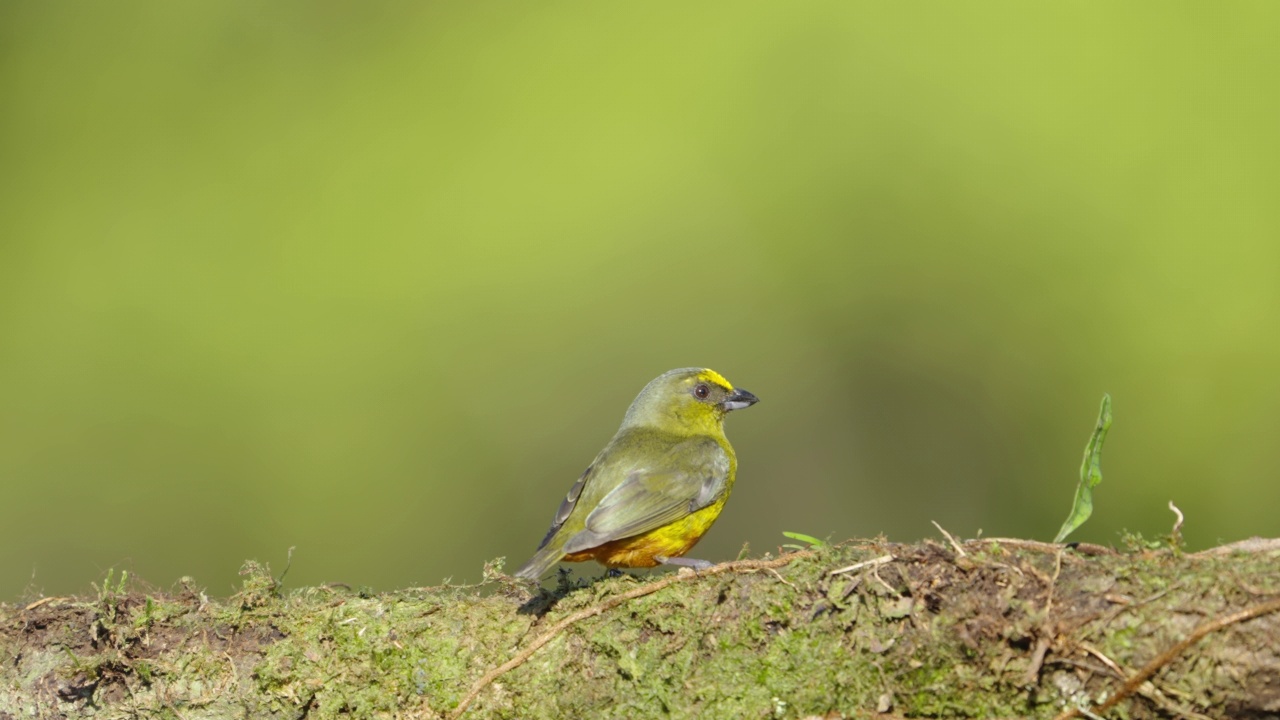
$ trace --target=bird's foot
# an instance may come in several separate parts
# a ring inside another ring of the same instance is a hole
[[[683,569],[687,569],[695,573],[708,570],[714,566],[710,561],[692,558],[656,556],[655,558],[660,564],[675,566]]]

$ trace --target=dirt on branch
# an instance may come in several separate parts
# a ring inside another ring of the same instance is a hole
[[[1130,718],[1263,718],[1280,716],[1280,542],[1257,540],[1190,556],[1172,549],[1113,550],[1009,540],[979,540],[962,543],[848,543],[762,560],[725,563],[701,574],[612,578],[533,593],[490,567],[483,585],[362,594],[338,586],[283,590],[264,567],[246,563],[244,589],[232,598],[214,601],[190,583],[164,593],[108,580],[95,598],[45,598],[23,605],[0,605],[0,719],[97,717],[252,718],[655,718],[962,717],[1070,717],[1082,709]]]

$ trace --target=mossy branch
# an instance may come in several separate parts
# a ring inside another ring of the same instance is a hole
[[[374,595],[337,588],[306,588],[284,593],[266,568],[249,564],[244,591],[220,602],[187,585],[170,594],[117,584],[93,599],[44,598],[23,606],[0,605],[0,718],[96,715],[102,717],[458,718],[669,717],[865,717],[890,710],[898,717],[1067,717],[1122,706],[1129,717],[1261,717],[1280,709],[1280,542],[1261,540],[1192,555],[1167,550],[1118,553],[1105,548],[1004,540],[951,540],[946,544],[844,543],[770,559],[726,563],[696,576],[670,574],[648,582],[624,576],[532,595],[490,566],[482,586],[426,588]]]

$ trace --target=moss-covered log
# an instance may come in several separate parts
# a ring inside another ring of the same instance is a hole
[[[652,593],[639,578],[619,577],[532,595],[491,568],[485,585],[364,594],[336,586],[283,591],[265,569],[249,563],[244,591],[225,601],[212,600],[189,584],[164,594],[109,581],[94,599],[47,598],[19,606],[0,605],[0,719],[75,717],[257,718],[450,717],[481,678],[538,641],[566,617],[581,614],[518,665],[478,688],[464,718],[750,718],[865,717],[880,712],[909,717],[1054,717],[1072,706],[1097,707],[1141,668],[1213,619],[1254,607],[1249,619],[1231,620],[1168,661],[1108,716],[1256,718],[1280,715],[1280,614],[1262,607],[1280,597],[1280,544],[1263,541],[1228,551],[1186,555],[1170,549],[1117,552],[985,539],[960,545],[864,543],[815,550],[772,568],[719,566],[706,575],[677,577]]]

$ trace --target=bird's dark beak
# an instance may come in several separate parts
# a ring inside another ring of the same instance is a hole
[[[746,408],[760,401],[755,395],[748,391],[739,388],[729,395],[722,404],[725,411],[729,411]]]

